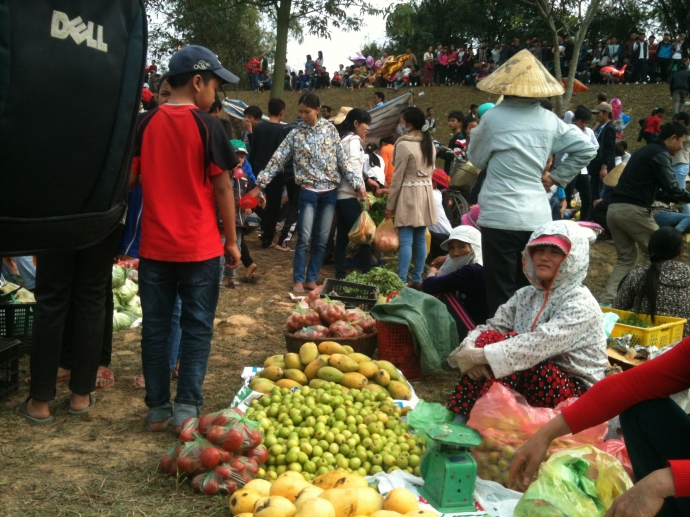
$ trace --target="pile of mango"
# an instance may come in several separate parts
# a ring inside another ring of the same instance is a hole
[[[264,364],[264,369],[249,381],[249,386],[255,391],[268,394],[276,387],[291,389],[295,387],[308,386],[313,389],[323,388],[327,382],[343,385],[343,391],[354,389],[382,393],[397,400],[411,400],[411,391],[408,382],[392,363],[385,361],[374,361],[366,355],[357,353],[349,346],[343,346],[331,340],[320,344],[306,343],[301,347],[299,353],[291,353],[269,357]]]

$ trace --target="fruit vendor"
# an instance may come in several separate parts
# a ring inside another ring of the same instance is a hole
[[[587,274],[589,259],[589,244],[584,232],[575,223],[564,221],[553,221],[542,226],[533,233],[523,253],[523,270],[532,285],[519,290],[483,325],[477,326],[448,358],[449,365],[461,369],[462,376],[448,403],[449,409],[466,417],[479,397],[487,393],[493,383],[498,382],[522,394],[530,405],[537,407],[552,407],[569,398],[581,396],[592,385],[603,378],[607,363],[606,342],[601,311],[594,297],[582,283]]]
[[[518,479],[528,484],[544,459],[552,440],[567,434],[579,432],[607,421],[618,415],[637,483],[614,502],[606,517],[645,517],[650,516],[678,517],[690,515],[690,417],[669,396],[690,389],[690,338],[686,338],[669,351],[650,361],[627,371],[607,378],[593,386],[585,395],[544,426],[517,451],[511,467],[509,485]]]

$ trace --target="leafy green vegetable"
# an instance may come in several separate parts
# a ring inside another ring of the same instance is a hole
[[[381,224],[385,217],[386,206],[388,198],[388,196],[378,197],[380,198],[375,197],[372,193],[368,193],[368,198],[370,203],[369,214],[376,224],[377,226]]]
[[[112,269],[112,288],[117,289],[121,287],[125,284],[125,280],[127,279],[127,273],[124,267],[115,265]]]
[[[120,299],[123,304],[127,304],[138,292],[138,287],[135,283],[128,279],[126,279],[124,285],[119,288],[118,292]]]
[[[636,314],[631,314],[625,318],[620,323],[625,325],[637,327],[642,328],[650,328],[650,326],[647,322],[643,320]]]
[[[396,273],[385,268],[381,267],[376,267],[371,269],[369,273],[363,274],[356,271],[349,274],[344,281],[375,286],[379,288],[381,295],[386,296],[392,292],[402,290],[404,286],[403,282],[399,279]]]

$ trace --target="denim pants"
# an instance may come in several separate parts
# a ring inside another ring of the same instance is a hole
[[[299,214],[297,223],[298,229],[297,233],[298,237],[293,265],[293,283],[305,283],[305,266],[306,268],[306,283],[316,283],[324,257],[335,210],[337,195],[336,189],[324,192],[317,192],[306,189],[302,189],[299,202]],[[311,243],[311,253],[307,267],[307,254]]]
[[[335,248],[335,263],[336,279],[342,280],[347,276],[346,267],[347,251],[349,242],[348,233],[352,228],[362,211],[361,206],[358,200],[353,198],[338,200],[336,204],[336,218],[337,230]],[[360,245],[357,257],[359,261],[358,267],[365,273],[371,269],[371,245]]]
[[[426,227],[406,227],[397,227],[399,237],[400,245],[398,261],[398,276],[405,284],[407,281],[409,266],[414,257],[414,268],[412,274],[412,283],[421,283],[427,251],[426,246]]]
[[[220,260],[216,257],[205,261],[176,263],[141,258],[139,270],[140,293],[144,318],[142,332],[142,363],[146,387],[145,402],[149,408],[149,422],[159,422],[173,417],[174,425],[180,425],[186,418],[199,416],[203,404],[202,385],[205,377],[213,332],[213,322],[218,301]],[[171,355],[169,351],[169,344],[175,301],[178,294],[181,301],[181,318],[180,365],[177,391],[174,407],[171,402],[170,375]]]
[[[34,265],[32,256],[18,256],[12,258],[21,277],[25,288],[30,291],[34,291],[35,287],[36,269]]]
[[[684,213],[672,212],[665,210],[660,210],[654,214],[654,219],[659,227],[670,226],[674,227],[683,234],[690,224],[690,215]]]
[[[686,189],[687,176],[690,171],[690,165],[688,164],[680,163],[673,166],[676,180],[678,184],[681,188]],[[690,215],[690,204],[680,204],[680,210],[686,214]]]

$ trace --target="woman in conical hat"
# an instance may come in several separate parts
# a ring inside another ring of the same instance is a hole
[[[563,94],[564,88],[528,50],[522,50],[509,59],[492,74],[478,83],[477,88],[487,92],[504,96],[504,101],[484,114],[478,127],[472,131],[472,139],[468,149],[468,158],[476,168],[488,170],[479,199],[482,208],[478,223],[482,230],[482,243],[487,284],[487,296],[490,314],[509,299],[516,290],[529,284],[522,270],[522,252],[533,230],[551,220],[551,211],[544,186],[550,187],[556,184],[565,187],[596,154],[592,145],[578,128],[566,124],[553,113],[540,108],[539,99]],[[544,171],[548,158],[554,153],[568,153],[568,159],[549,173]]]

